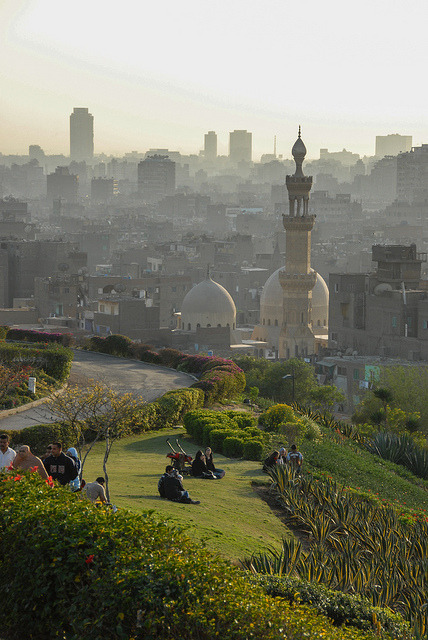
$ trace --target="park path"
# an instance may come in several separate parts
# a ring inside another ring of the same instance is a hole
[[[193,377],[181,372],[144,363],[138,361],[85,351],[74,350],[74,359],[72,365],[70,377],[70,383],[84,386],[91,379],[105,384],[119,393],[131,392],[133,395],[142,397],[145,401],[152,401],[170,390],[190,386],[194,381]],[[52,422],[54,418],[44,404],[34,407],[30,407],[24,411],[0,418],[0,430],[17,430],[37,424]]]

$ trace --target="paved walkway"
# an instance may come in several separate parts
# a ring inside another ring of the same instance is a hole
[[[101,382],[120,393],[130,392],[148,401],[154,400],[169,390],[189,386],[194,382],[193,378],[186,374],[173,370],[146,364],[142,362],[79,350],[75,350],[69,383],[85,385],[91,379]],[[40,405],[15,414],[0,418],[0,429],[17,430],[37,424],[55,421],[53,417],[44,405]]]

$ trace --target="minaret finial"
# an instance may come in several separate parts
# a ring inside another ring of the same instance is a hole
[[[301,138],[301,127],[299,124],[298,134],[298,138]]]

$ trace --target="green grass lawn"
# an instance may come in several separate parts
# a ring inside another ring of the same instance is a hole
[[[169,461],[165,455],[170,451],[165,439],[170,436],[173,443],[178,435],[184,433],[183,428],[151,432],[119,441],[114,445],[109,458],[108,469],[111,501],[119,507],[130,509],[134,512],[153,510],[163,518],[169,518],[171,522],[185,527],[187,534],[200,541],[204,541],[209,549],[235,561],[269,545],[279,549],[284,535],[291,535],[289,531],[273,513],[267,504],[258,497],[251,485],[252,480],[267,481],[259,463],[245,460],[230,459],[220,455],[215,455],[215,465],[227,472],[222,480],[203,480],[185,476],[183,483],[193,499],[201,500],[201,505],[188,505],[171,502],[160,498],[157,489],[158,480]],[[83,474],[86,481],[92,481],[102,474],[103,443],[98,443],[88,456]],[[199,446],[188,438],[182,439],[183,447],[193,458]]]

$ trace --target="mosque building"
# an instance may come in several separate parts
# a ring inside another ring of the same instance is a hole
[[[187,293],[182,303],[181,312],[176,313],[177,321],[176,335],[186,341],[186,348],[192,351],[208,351],[223,355],[235,353],[250,353],[260,357],[287,359],[291,357],[309,357],[316,353],[320,344],[327,344],[328,334],[328,288],[323,278],[310,267],[311,232],[315,223],[315,216],[309,213],[309,195],[312,185],[312,177],[303,175],[302,165],[306,154],[306,148],[302,140],[299,126],[298,138],[292,149],[297,171],[291,176],[286,176],[289,204],[289,213],[283,216],[283,224],[286,231],[286,247],[285,266],[276,270],[266,281],[261,295],[259,324],[247,335],[236,327],[236,308],[232,297],[224,287],[212,279],[208,268],[206,278]]]
[[[304,175],[302,167],[306,152],[299,127],[298,137],[292,149],[296,167],[294,175],[286,176],[289,204],[288,214],[283,215],[283,224],[286,231],[286,244],[285,267],[280,268],[270,276],[264,286],[260,303],[260,324],[255,327],[252,337],[254,341],[266,343],[267,351],[281,359],[287,359],[291,357],[309,357],[317,352],[319,344],[326,341],[328,333],[328,288],[323,278],[310,267],[311,239],[311,232],[315,223],[315,216],[309,213],[309,195],[312,185],[312,177]]]

